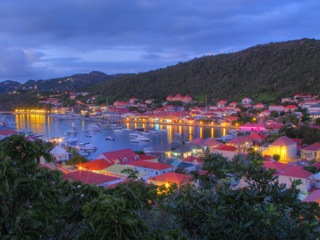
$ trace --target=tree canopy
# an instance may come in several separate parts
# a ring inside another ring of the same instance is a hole
[[[63,181],[61,172],[50,170],[39,165],[40,158],[44,157],[50,161],[47,149],[38,143],[29,142],[22,136],[14,135],[0,142],[0,239],[151,239],[278,239],[316,239],[320,233],[320,209],[317,204],[301,202],[297,197],[296,181],[289,189],[275,181],[274,170],[265,170],[262,166],[262,159],[253,153],[247,158],[239,155],[231,162],[219,155],[207,154],[203,168],[207,174],[194,173],[193,183],[180,187],[175,186],[160,194],[157,186],[146,184],[143,180],[133,177],[127,182],[110,189],[89,185],[76,181]],[[233,188],[232,183],[234,178],[244,180],[248,185],[244,188]]]

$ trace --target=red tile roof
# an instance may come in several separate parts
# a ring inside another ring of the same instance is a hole
[[[298,107],[294,105],[288,105],[284,107],[287,109],[297,109]]]
[[[200,145],[204,142],[204,140],[200,138],[196,138],[192,140],[191,143],[194,143]]]
[[[115,162],[119,161],[119,164],[127,164],[133,162],[131,161],[135,161],[140,160],[140,156],[130,149],[128,148],[126,149],[119,150],[108,152],[106,152],[102,153],[105,158],[108,162],[113,163],[117,163]]]
[[[67,174],[66,173],[63,177],[64,180],[75,180],[80,181],[86,184],[94,184],[96,185],[117,180],[119,180],[119,178],[109,176],[92,172],[90,171],[74,171],[76,172],[71,172]]]
[[[256,133],[252,133],[247,137],[252,140],[260,141],[266,138],[266,136],[262,134]]]
[[[269,145],[274,146],[286,146],[294,144],[296,144],[295,142],[286,136],[281,136],[283,137],[278,138],[276,141]]]
[[[240,137],[237,137],[227,142],[227,145],[240,145],[251,142],[251,141],[248,137],[242,136],[238,136]]]
[[[302,201],[305,202],[318,202],[316,203],[320,204],[320,190],[316,190],[312,192],[311,192],[309,196],[308,196]]]
[[[81,169],[83,169],[91,171],[98,170],[102,170],[114,164],[112,163],[111,163],[104,159],[97,159],[99,160],[95,160],[88,162],[75,165]]]
[[[197,163],[202,164],[203,164],[204,161],[201,159],[197,157],[193,156],[189,156],[185,158],[184,157],[183,162],[185,162],[192,163],[196,161]]]
[[[320,168],[320,162],[317,162],[311,165],[314,166],[318,168],[319,170]]]
[[[150,169],[161,170],[172,168],[172,166],[168,164],[160,163],[156,162],[140,161],[136,161],[138,162],[133,162],[129,165],[134,166],[148,168]]]
[[[189,175],[182,174],[173,172],[169,172],[167,173],[149,178],[148,181],[152,183],[154,181],[163,183],[167,183],[167,182],[171,183],[175,183],[178,185],[182,185],[187,183],[192,177]]]
[[[249,123],[246,123],[240,127],[241,129],[246,128],[253,128],[251,129],[261,128],[261,129],[265,128],[265,124],[261,122],[256,123],[252,123],[248,122]]]
[[[144,154],[136,154],[138,155],[140,160],[147,161],[157,159],[158,157],[150,155]]]
[[[310,145],[300,150],[311,151],[319,151],[320,149],[320,142],[316,142],[316,143]]]
[[[222,145],[220,145],[214,149],[224,151],[230,151],[234,152],[237,151],[237,148],[233,147],[233,146],[221,144]]]
[[[274,169],[278,172],[283,170],[291,166],[288,164],[275,161],[264,161],[263,167],[267,169]]]
[[[214,147],[219,145],[222,143],[218,141],[217,141],[213,138],[210,137],[206,139],[200,144],[203,146],[211,147],[210,146]]]
[[[302,168],[304,167],[300,166],[291,166],[285,169],[284,169],[282,173],[280,173],[281,176],[285,176],[298,178],[305,179],[313,175],[312,173]]]

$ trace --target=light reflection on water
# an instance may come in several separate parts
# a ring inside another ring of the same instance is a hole
[[[34,133],[43,135],[50,138],[57,137],[62,137],[77,138],[79,142],[85,142],[94,144],[98,150],[91,155],[96,156],[105,151],[112,151],[126,148],[130,148],[134,150],[143,150],[143,148],[154,147],[161,145],[165,145],[175,140],[182,140],[186,142],[198,137],[205,139],[209,137],[217,138],[226,135],[228,131],[226,128],[216,128],[201,126],[183,126],[173,125],[153,124],[141,123],[143,124],[126,122],[122,124],[123,127],[133,129],[140,127],[151,130],[159,130],[159,133],[147,135],[151,140],[150,142],[136,143],[131,143],[128,133],[115,133],[110,129],[103,129],[100,131],[94,131],[88,132],[93,137],[86,137],[87,133],[81,131],[93,122],[91,121],[80,119],[61,120],[44,115],[38,114],[2,114],[0,117],[10,123],[15,123],[16,128],[17,130],[30,129]],[[78,128],[79,133],[75,135],[66,135],[65,132],[72,127]],[[106,136],[113,136],[115,141],[104,140]]]

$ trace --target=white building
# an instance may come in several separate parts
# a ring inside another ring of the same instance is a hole
[[[50,152],[51,156],[52,155],[56,162],[64,162],[68,160],[69,160],[70,156],[70,155],[65,149],[58,145],[54,147]]]

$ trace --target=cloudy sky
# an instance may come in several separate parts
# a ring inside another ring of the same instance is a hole
[[[306,37],[320,39],[320,0],[177,0],[44,0],[40,1],[32,0],[0,0],[0,81],[9,80],[24,82],[30,79],[38,80],[66,76],[78,73],[86,73],[92,71],[101,71],[108,74],[123,73],[138,73],[165,67],[206,55],[235,52],[259,44],[299,39]]]

